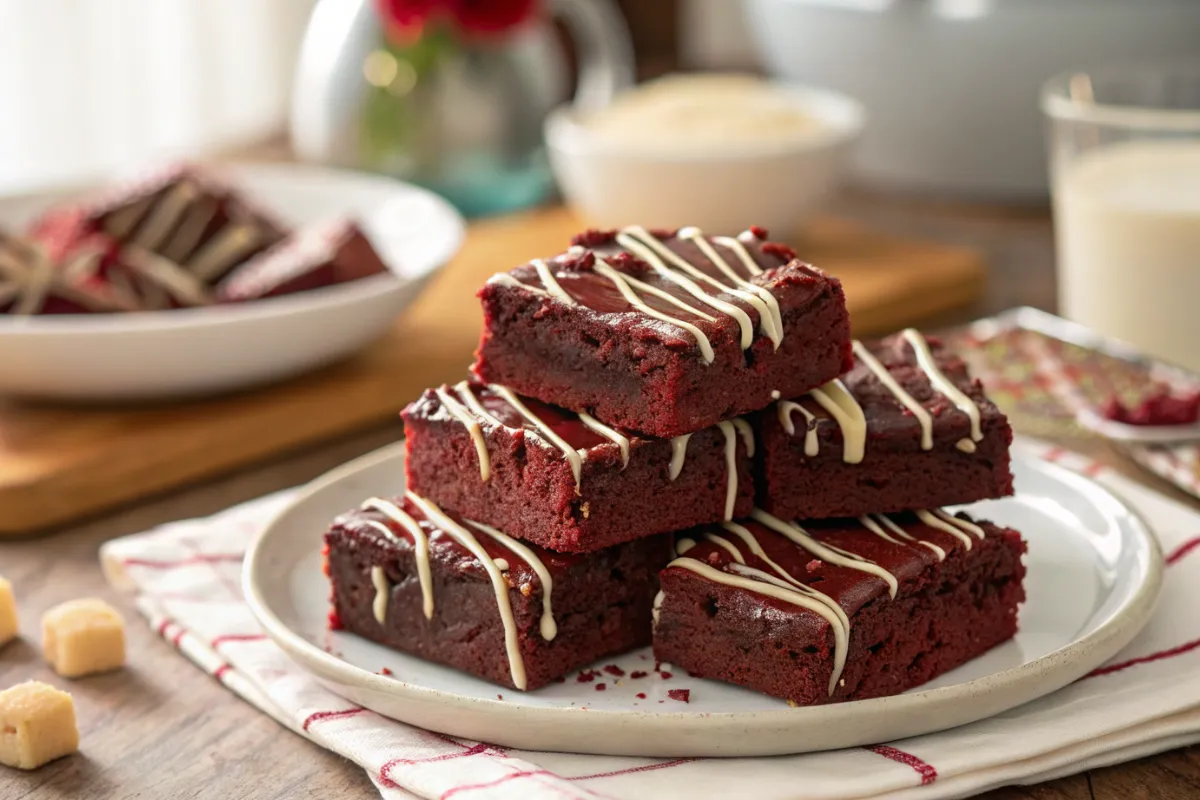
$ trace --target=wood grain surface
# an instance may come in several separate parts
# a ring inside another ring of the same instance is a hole
[[[395,439],[396,424],[389,421],[370,430],[195,488],[146,501],[83,524],[75,524],[47,539],[0,542],[0,570],[16,583],[26,632],[34,632],[41,612],[58,601],[86,594],[105,596],[124,610],[130,621],[130,668],[123,672],[71,682],[51,678],[35,651],[37,635],[0,650],[0,687],[31,678],[50,679],[72,691],[79,706],[82,752],[29,774],[0,770],[0,799],[9,800],[144,798],[289,800],[293,798],[356,800],[378,796],[360,768],[287,732],[234,697],[141,624],[127,598],[114,595],[103,583],[96,554],[101,542],[170,520],[213,513],[234,503],[295,484]],[[983,251],[992,269],[983,298],[970,307],[938,317],[941,323],[955,323],[1022,303],[1053,309],[1054,289],[1051,228],[1045,209],[999,210],[917,202],[858,194],[843,199],[837,211],[880,230],[940,239]],[[1192,747],[1031,787],[1012,787],[990,793],[987,800],[1186,800],[1200,797],[1200,747]],[[1200,506],[1158,479],[1140,472],[1105,445],[1091,445],[1088,453],[1195,507]],[[414,386],[441,379],[412,363]],[[440,321],[429,317],[420,323],[433,332]],[[459,340],[461,358],[474,342]]]
[[[464,249],[384,338],[356,357],[312,375],[266,389],[209,400],[148,407],[96,409],[0,404],[0,536],[38,532],[98,511],[395,419],[398,410],[428,385],[461,378],[478,339],[481,312],[473,294],[489,275],[536,257],[561,252],[583,226],[564,209],[550,208],[471,225]],[[828,219],[814,224],[807,239],[795,243],[805,257],[843,279],[856,331],[861,335],[886,331],[968,304],[982,293],[985,275],[980,256],[972,249],[871,231],[846,220]]]

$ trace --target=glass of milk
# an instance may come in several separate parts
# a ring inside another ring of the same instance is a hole
[[[1058,267],[1059,310],[1063,315],[1097,331],[1123,340],[1152,356],[1200,372],[1200,63],[1193,65],[1115,68],[1065,74],[1052,79],[1043,89],[1042,107],[1049,119],[1049,143]]]

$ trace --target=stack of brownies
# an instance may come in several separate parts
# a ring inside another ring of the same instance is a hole
[[[803,705],[887,695],[918,685],[1014,636],[1022,593],[1024,544],[1016,532],[938,508],[1011,494],[1009,425],[959,359],[912,329],[872,345],[852,341],[842,286],[755,227],[735,237],[708,236],[691,227],[667,233],[635,227],[578,235],[567,252],[496,275],[481,290],[486,325],[470,378],[426,392],[405,410],[407,491],[399,498],[372,498],[337,520],[325,538],[334,605],[331,623],[386,645],[518,689],[535,689],[602,658],[652,643],[656,657],[700,677],[729,681]]]

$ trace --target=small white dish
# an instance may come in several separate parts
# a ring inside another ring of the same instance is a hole
[[[606,692],[574,679],[525,694],[393,651],[347,633],[326,631],[328,584],[321,571],[320,533],[335,515],[358,505],[365,496],[402,493],[404,449],[401,443],[352,462],[317,480],[266,528],[246,555],[243,583],[250,606],[269,636],[328,689],[383,715],[439,732],[525,749],[657,757],[764,756],[873,744],[948,728],[985,718],[1059,689],[1111,658],[1135,636],[1151,615],[1162,583],[1162,556],[1152,535],[1133,512],[1097,483],[1038,459],[1018,443],[1013,456],[1018,495],[980,505],[977,515],[1020,529],[1029,542],[1027,600],[1021,611],[1021,629],[1015,639],[920,688],[898,696],[818,707],[790,708],[783,701],[725,684],[690,677],[676,669],[669,680],[657,676],[649,649],[600,662],[619,666],[626,674],[619,682],[609,673],[594,679],[606,682]],[[690,689],[688,704],[668,698],[669,689]],[[647,678],[631,679],[634,670],[651,672]],[[376,674],[387,666],[393,677]]]
[[[699,150],[684,147],[671,151],[616,144],[594,134],[586,124],[588,112],[564,105],[548,115],[544,128],[550,162],[565,200],[590,224],[607,229],[632,224],[671,229],[692,225],[714,233],[732,234],[757,224],[783,239],[791,235],[822,205],[846,171],[851,145],[864,127],[864,113],[857,101],[839,93],[795,85],[777,84],[774,88],[789,97],[797,109],[813,119],[813,126],[786,139],[725,145]]]
[[[306,166],[246,163],[221,167],[232,182],[292,224],[307,224],[347,215],[359,222],[392,273],[307,292],[233,305],[122,314],[67,315],[17,318],[0,315],[0,394],[73,401],[149,400],[213,394],[265,384],[307,372],[347,356],[382,335],[430,277],[458,251],[464,232],[463,220],[449,204],[428,191],[387,178]],[[79,192],[60,191],[29,197],[0,200],[0,229],[17,233],[48,206],[78,198]]]

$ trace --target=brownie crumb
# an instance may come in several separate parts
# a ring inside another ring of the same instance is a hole
[[[763,227],[754,225],[747,230],[759,240],[767,240],[769,237],[769,230]]]
[[[636,697],[640,699],[646,699],[647,695],[644,693],[638,693],[637,692]]]
[[[822,566],[822,562],[817,559],[813,559],[807,563],[805,568],[807,572],[812,573],[818,570]]]
[[[601,682],[602,683],[598,683],[594,686],[595,691],[605,691],[607,687],[605,683]]]
[[[498,693],[497,695],[497,699],[499,700],[503,700],[503,695]]]
[[[645,671],[634,671],[630,673],[630,678],[634,679],[638,679],[646,677],[649,673]]]
[[[586,683],[593,682],[599,673],[591,669],[587,670],[581,671],[576,680],[580,683]]]
[[[673,677],[673,673],[666,671],[660,671],[659,674],[662,679],[667,680],[671,679]]]
[[[342,623],[336,609],[332,609],[328,612],[327,621],[327,626],[330,631],[336,631],[344,629]]]
[[[673,689],[668,691],[668,698],[686,703],[690,703],[690,690],[686,689]]]
[[[392,670],[386,666],[381,668],[381,670],[377,673],[383,676],[392,676],[393,674]]]
[[[609,664],[603,668],[605,672],[611,675],[620,677],[626,674],[624,670],[615,664]]]

